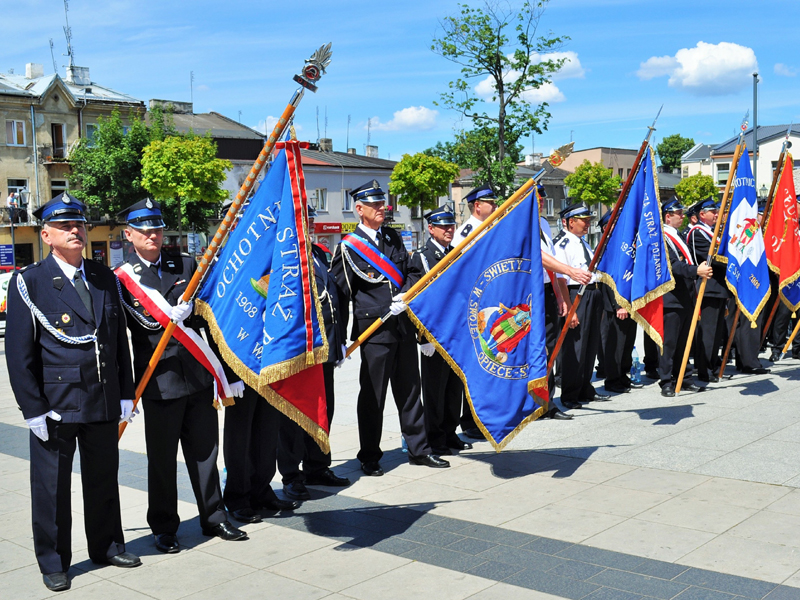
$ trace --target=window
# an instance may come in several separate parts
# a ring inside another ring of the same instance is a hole
[[[422,213],[421,209],[419,205],[415,205],[411,207],[411,218],[422,218]]]
[[[53,179],[55,180],[51,180],[51,199],[60,194],[68,190],[67,180],[57,180]]]
[[[315,200],[314,205],[316,209],[321,212],[328,212],[327,193],[327,188],[319,188],[315,190]]]
[[[89,147],[93,146],[93,143],[98,127],[96,124],[86,124],[86,136]]]
[[[8,194],[14,193],[18,194],[24,190],[27,190],[28,183],[28,179],[7,179],[8,187]]]
[[[625,169],[623,168],[618,168],[618,175],[620,178],[624,178],[624,173]]]
[[[342,212],[352,212],[353,209],[352,204],[352,198],[350,195],[350,189],[342,188]]]
[[[58,123],[52,123],[51,126],[52,146],[53,144],[52,153],[52,157],[62,159],[66,158],[67,145],[66,144],[66,128],[64,124]]]
[[[730,170],[730,163],[721,163],[717,165],[717,184],[722,185],[726,184],[729,176]]]
[[[553,216],[554,214],[554,203],[553,198],[547,196],[546,201],[546,216]]]
[[[10,146],[26,146],[26,130],[24,121],[6,120],[6,144]]]

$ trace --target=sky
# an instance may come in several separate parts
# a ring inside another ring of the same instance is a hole
[[[297,111],[298,138],[312,141],[329,136],[337,152],[353,146],[362,155],[368,141],[379,148],[379,157],[395,160],[452,139],[455,131],[471,126],[456,113],[434,103],[459,74],[459,67],[431,51],[432,40],[441,33],[440,20],[459,11],[456,0],[341,1],[147,0],[68,0],[75,65],[89,67],[93,82],[142,99],[193,100],[195,112],[216,111],[256,129],[271,128],[297,87],[292,78],[317,47],[332,41],[333,59],[315,94],[307,92]],[[761,125],[800,123],[800,58],[794,42],[800,9],[798,0],[741,1],[549,0],[537,31],[571,38],[558,50],[567,61],[550,86],[527,93],[531,102],[548,101],[551,117],[546,131],[526,140],[525,152],[545,152],[573,140],[577,150],[598,146],[638,148],[663,103],[653,141],[677,133],[703,143],[720,143],[735,135],[746,111],[753,108],[753,72],[759,72],[758,121]],[[43,63],[46,74],[54,71],[49,41],[53,39],[56,67],[63,78],[67,63],[64,0],[0,0],[3,21],[20,25],[7,31],[0,59],[0,72],[24,73],[27,62]],[[480,77],[470,82],[478,94],[485,94],[488,86]],[[522,2],[499,0],[503,6],[519,6]]]

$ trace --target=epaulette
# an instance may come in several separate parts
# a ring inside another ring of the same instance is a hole
[[[565,236],[565,230],[561,229],[553,238],[552,240],[554,244],[560,240]]]
[[[24,267],[20,269],[16,270],[16,272],[21,273],[26,272],[27,270],[35,268],[41,265],[42,263],[41,261],[37,261]]]
[[[560,242],[559,247],[564,248],[568,245],[569,241],[569,238],[564,237],[564,239]]]
[[[467,237],[471,232],[473,227],[472,224],[467,224],[463,229],[461,233],[462,238],[463,237]]]

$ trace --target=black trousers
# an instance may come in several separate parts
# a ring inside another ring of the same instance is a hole
[[[249,508],[257,510],[263,507],[266,502],[277,498],[270,485],[275,474],[278,442],[282,414],[270,404],[252,388],[246,386],[242,398],[237,398],[234,405],[226,407],[223,449],[227,475],[224,497],[225,506],[231,511]]]
[[[605,383],[625,387],[631,382],[629,376],[632,366],[632,352],[634,347],[637,329],[637,324],[630,316],[623,320],[617,318],[615,312],[605,311],[605,320],[604,318],[606,333],[604,354],[605,358]]]
[[[761,332],[761,314],[756,322],[756,328],[751,328],[751,322],[741,313],[734,336],[734,344],[736,348],[736,367],[739,369],[746,368],[750,369],[759,368],[762,366],[758,356],[760,348]],[[728,320],[728,331],[730,332],[736,312],[736,303],[734,297],[729,300]]]
[[[598,349],[596,363],[596,371],[599,378],[607,379],[607,374],[605,362],[605,353],[608,334],[608,329],[610,325],[608,312],[604,310],[601,311],[600,330],[600,344],[598,345]]]
[[[663,352],[659,358],[658,371],[661,388],[677,380],[684,354],[690,328],[692,312],[690,308],[672,308],[664,307],[664,329]]]
[[[577,310],[579,325],[573,329],[568,329],[564,340],[562,352],[562,400],[576,401],[590,399],[595,395],[595,391],[591,383],[592,375],[600,342],[600,321],[602,314],[602,296],[600,291],[596,289],[586,289]],[[578,289],[570,288],[570,299],[574,302]]]
[[[780,304],[773,319],[771,342],[771,346],[781,352],[797,321],[797,317],[792,319],[792,312],[782,301],[778,300]],[[792,357],[800,357],[800,333],[793,341],[791,351]]]
[[[362,463],[380,460],[383,454],[380,448],[386,393],[390,382],[398,411],[402,433],[407,443],[410,455],[415,456],[427,455],[431,453],[425,430],[423,406],[420,397],[420,381],[417,344],[413,337],[389,344],[369,342],[361,345],[360,390],[357,405],[360,447],[357,457]]]
[[[727,298],[708,297],[704,296],[701,305],[700,319],[697,329],[699,340],[696,346],[695,359],[695,366],[698,372],[698,378],[703,381],[708,381],[710,371],[717,371],[721,365],[720,349],[727,340],[725,336],[725,315]]]
[[[544,297],[545,321],[545,339],[548,362],[555,347],[560,331],[560,322],[556,297],[551,284],[545,284]],[[549,401],[552,402],[555,395],[555,380],[554,369],[548,373],[548,381]],[[550,411],[558,410],[555,406]]]
[[[219,441],[217,412],[213,405],[213,392],[210,388],[194,395],[173,399],[144,399],[145,432],[148,461],[148,505],[147,520],[154,534],[176,534],[180,523],[176,475],[178,446],[180,442],[198,509],[201,527],[207,528],[227,520],[222,500],[217,462]]]
[[[421,356],[421,374],[425,427],[429,444],[434,454],[448,454],[448,442],[458,440],[456,429],[459,424],[459,417],[464,389],[460,378],[440,354],[434,353],[431,357]]]
[[[41,573],[67,572],[71,563],[71,472],[76,443],[80,450],[81,480],[83,494],[85,529],[90,560],[102,562],[125,551],[124,538],[121,523],[118,481],[118,425],[116,421],[84,424],[63,424],[47,418],[49,441],[43,442],[30,432],[30,465],[33,538],[35,552]]]
[[[280,439],[277,456],[277,464],[284,484],[298,481],[305,482],[306,476],[323,472],[331,466],[331,454],[323,452],[315,441],[298,425],[286,416],[282,414],[279,435]],[[332,423],[334,412],[334,377],[335,363],[323,363],[323,370],[326,398],[326,403],[329,431]],[[299,469],[302,461],[303,470]]]
[[[645,334],[643,337],[644,341],[644,356],[643,360],[644,368],[646,373],[652,373],[657,372],[659,360],[660,352],[657,344],[650,336]]]

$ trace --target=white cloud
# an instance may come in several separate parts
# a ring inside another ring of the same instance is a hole
[[[798,69],[789,66],[782,63],[776,63],[774,66],[774,73],[780,76],[791,77],[795,77],[798,73]]]
[[[552,80],[560,80],[572,78],[584,78],[585,71],[580,62],[577,53],[571,51],[567,52],[557,52],[540,55],[536,54],[532,55],[532,63],[537,64],[546,60],[566,59],[560,70],[552,76]],[[533,103],[554,103],[566,100],[565,96],[554,83],[546,83],[537,88],[528,88],[523,92],[522,96],[525,101]],[[476,85],[475,91],[478,96],[484,99],[491,99],[495,92],[494,80],[490,75]],[[505,83],[510,84],[517,80],[520,75],[520,71],[510,70],[504,76]]]
[[[266,116],[268,117],[264,120],[259,121],[257,125],[252,128],[266,135],[270,134],[273,130],[279,119],[279,117],[273,116]],[[296,122],[294,124],[296,132],[301,132],[304,128]]]
[[[438,111],[422,106],[412,106],[395,112],[392,119],[385,123],[381,123],[378,117],[373,117],[370,121],[371,125],[371,129],[378,131],[394,131],[407,130],[424,131],[432,129],[435,125]]]
[[[673,56],[652,57],[641,64],[637,75],[644,80],[669,75],[669,86],[687,91],[693,95],[704,96],[716,96],[734,93],[752,84],[752,73],[759,71],[754,51],[750,48],[733,43],[725,42],[711,44],[700,41],[695,48],[682,48]]]

